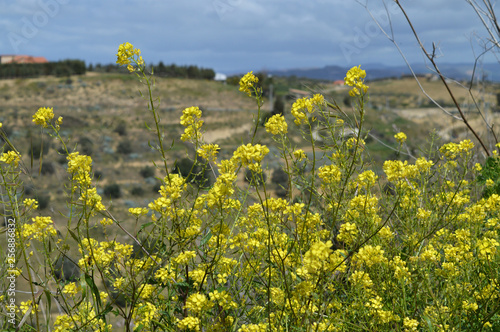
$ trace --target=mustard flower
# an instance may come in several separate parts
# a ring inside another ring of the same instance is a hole
[[[368,89],[368,86],[364,84],[364,80],[366,76],[366,72],[359,67],[361,66],[355,66],[350,69],[347,73],[344,79],[346,85],[353,87],[349,92],[350,96],[354,97],[361,94],[361,92],[366,93]]]
[[[0,121],[0,129],[1,129],[3,125]]]
[[[10,165],[12,165],[15,167],[17,167],[20,160],[20,156],[17,152],[13,151],[9,151],[5,153],[3,153],[0,157],[0,161]]]
[[[255,88],[254,84],[258,83],[258,81],[259,81],[257,77],[253,75],[253,71],[250,71],[250,72],[246,74],[240,79],[239,84],[240,86],[239,91],[245,92],[250,98],[252,91],[252,89],[256,89]]]
[[[33,308],[33,312],[38,310],[38,308],[37,304],[33,305],[31,300],[29,300],[25,302],[21,302],[21,303],[19,306],[20,312],[21,310],[22,315],[27,314],[25,313],[33,307]]]
[[[131,72],[136,71],[132,64],[132,61],[138,65],[142,65],[145,63],[140,55],[141,51],[138,49],[134,48],[132,44],[126,42],[126,43],[119,45],[117,56],[117,60],[116,63],[120,65],[127,65],[127,69]],[[137,59],[133,58],[137,55]]]
[[[51,217],[42,217],[38,216],[32,219],[33,223],[31,224],[26,224],[22,225],[22,233],[25,238],[41,240],[51,235],[53,236],[57,235],[57,232],[53,226],[53,222]]]
[[[312,244],[310,248],[306,253],[303,260],[303,264],[306,272],[310,274],[315,274],[313,273],[319,272],[323,269],[329,257],[332,252],[332,244],[330,240],[325,243],[319,241]]]
[[[412,332],[417,331],[418,326],[419,324],[417,320],[408,318],[409,317],[405,317],[403,321],[403,325],[405,328],[404,332]]]
[[[243,145],[238,147],[236,151],[233,154],[233,158],[241,163],[242,166],[247,166],[251,170],[260,173],[262,170],[260,165],[264,157],[269,153],[269,149],[264,145],[257,144],[255,145],[248,143],[247,145]]]
[[[73,295],[77,294],[78,290],[76,284],[73,282],[72,282],[65,285],[62,291],[62,293],[67,294]]]
[[[114,223],[112,219],[108,218],[103,218],[103,219],[99,221],[101,225],[105,226],[110,225],[112,225]]]
[[[199,155],[206,160],[213,162],[215,161],[220,148],[218,144],[203,144],[197,151],[198,155]]]
[[[266,131],[274,135],[282,134],[286,134],[287,132],[287,124],[285,120],[283,115],[279,114],[276,114],[269,118],[265,125],[266,129]]]
[[[43,108],[39,108],[37,112],[33,115],[33,120],[32,120],[35,124],[40,125],[47,129],[48,125],[48,121],[49,123],[53,118],[54,117],[53,108],[49,108],[41,107]]]
[[[341,176],[342,174],[339,168],[335,165],[324,165],[326,166],[322,166],[317,170],[319,171],[318,175],[322,182],[326,184],[335,183],[339,182],[341,180]]]
[[[402,144],[406,141],[407,137],[405,133],[401,132],[400,132],[395,135],[394,134],[394,138],[398,141],[398,143]]]
[[[362,187],[368,188],[369,187],[373,186],[376,182],[378,178],[378,176],[371,170],[367,170],[359,175],[357,181],[358,184]]]
[[[183,320],[177,319],[177,325],[181,330],[200,331],[200,327],[199,327],[201,322],[199,318],[190,316],[186,317],[182,319]]]
[[[198,293],[194,293],[187,298],[184,308],[189,310],[194,313],[200,313],[200,312],[208,310],[213,307],[214,304],[203,294]]]
[[[88,207],[92,207],[93,209],[91,213],[91,215],[95,215],[96,211],[101,211],[105,210],[105,206],[102,203],[102,197],[97,193],[97,189],[94,187],[81,192],[81,195],[79,199],[80,200]]]
[[[182,136],[181,137],[182,141],[192,140],[197,141],[201,138],[201,134],[200,129],[203,124],[203,120],[198,120],[201,118],[202,112],[198,107],[190,107],[183,110],[183,114],[180,119],[180,124],[186,127]]]
[[[299,161],[300,161],[307,158],[306,154],[305,153],[302,149],[298,149],[293,152],[295,158]]]
[[[373,282],[368,272],[357,270],[353,272],[349,278],[349,281],[353,283],[354,286],[360,285],[363,288],[368,289],[372,287],[373,286]]]
[[[497,252],[497,248],[498,246],[499,248],[500,244],[497,240],[490,238],[484,238],[480,240],[479,240],[477,244],[478,250],[478,255],[480,259],[482,259],[490,261],[496,253]]]
[[[149,210],[146,208],[141,208],[137,207],[139,208],[129,208],[128,212],[138,218],[143,215],[145,215],[147,214]]]
[[[159,313],[159,309],[153,304],[149,302],[145,302],[147,303],[142,303],[136,304],[135,310],[133,312],[132,317],[137,325],[137,327],[141,325],[148,330],[150,326],[153,319],[158,319]]]
[[[372,265],[385,262],[388,260],[384,256],[384,250],[381,249],[381,246],[366,245],[359,250],[353,257],[353,262],[360,265],[364,264],[368,267],[374,266]]]
[[[344,242],[347,245],[353,244],[356,239],[359,232],[358,231],[356,224],[347,222],[343,224],[342,224],[340,228],[339,233],[337,236],[338,241]]]
[[[190,260],[196,257],[196,255],[195,251],[187,251],[180,253],[178,256],[172,259],[175,264],[182,265],[187,264]]]
[[[55,126],[58,131],[60,129],[60,125],[61,125],[63,121],[63,117],[61,116],[59,116],[55,123]]]

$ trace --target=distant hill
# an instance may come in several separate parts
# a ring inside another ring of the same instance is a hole
[[[277,76],[294,76],[315,79],[334,81],[343,79],[349,68],[334,65],[330,65],[322,68],[292,69],[280,70],[269,70],[268,73]],[[367,80],[375,80],[393,77],[399,77],[412,74],[407,66],[388,66],[380,64],[366,64],[361,67],[367,71]],[[444,63],[438,64],[442,73],[449,78],[460,80],[470,80],[473,70],[473,65],[462,63],[456,64]],[[476,67],[475,78],[485,78],[491,81],[500,82],[500,64],[496,63],[491,63]],[[419,75],[434,73],[431,69],[423,65],[412,65],[414,72]]]

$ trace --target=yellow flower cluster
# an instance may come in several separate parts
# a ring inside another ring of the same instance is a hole
[[[218,144],[204,144],[200,146],[200,147],[197,151],[198,155],[199,155],[206,160],[211,162],[215,162],[217,157],[218,151],[219,153],[220,148]]]
[[[184,308],[189,310],[194,313],[197,314],[203,311],[206,311],[212,308],[214,304],[203,294],[198,293],[194,293],[189,296],[186,301]]]
[[[196,317],[189,316],[182,319],[183,320],[177,319],[177,327],[181,329],[182,330],[196,331],[200,331],[200,323],[201,323],[200,319]]]
[[[72,282],[65,285],[62,291],[62,293],[67,294],[73,295],[77,294],[78,290],[78,289],[75,283],[73,282]]]
[[[178,257],[172,258],[172,262],[178,265],[183,265],[187,264],[190,260],[196,257],[196,253],[193,251],[185,251],[181,253],[177,256]]]
[[[182,141],[199,141],[201,138],[201,128],[203,124],[203,120],[198,120],[201,118],[202,112],[198,107],[190,107],[183,110],[183,114],[180,119],[180,123],[185,127],[184,133],[180,136]]]
[[[132,64],[132,61],[139,66],[145,64],[142,58],[140,49],[133,48],[133,45],[128,42],[120,45],[119,46],[117,55],[117,59],[116,63],[120,65],[127,65],[128,70],[132,73],[135,69]],[[134,58],[137,56],[139,58]]]
[[[68,163],[68,167],[67,172],[73,175],[75,180],[83,187],[87,187],[91,185],[91,178],[90,174],[92,165],[92,160],[90,156],[80,155],[79,152],[74,152],[67,155]]]
[[[311,98],[306,97],[302,98],[296,100],[292,106],[291,113],[295,117],[294,123],[299,126],[302,122],[307,123],[307,116],[305,112],[306,111],[309,113],[314,113],[315,109],[324,106],[325,103],[324,98],[321,94],[316,94]]]
[[[324,184],[330,184],[340,182],[341,178],[341,172],[338,166],[334,165],[324,165],[326,166],[321,166],[318,170],[318,175]]]
[[[394,138],[398,141],[398,143],[402,144],[406,141],[407,137],[405,133],[401,132],[400,132],[395,135],[394,134]]]
[[[387,261],[387,258],[384,257],[384,250],[379,246],[366,245],[360,248],[359,252],[355,254],[353,258],[353,262],[357,265],[361,266],[362,265],[370,267],[376,264],[382,263]]]
[[[295,159],[296,157],[297,161],[300,161],[307,158],[306,154],[305,153],[302,149],[297,149],[293,152]]]
[[[264,145],[256,144],[255,146],[249,143],[246,145],[238,146],[237,150],[233,154],[233,159],[239,162],[243,167],[247,167],[251,170],[259,173],[262,172],[261,163],[264,157],[269,153],[269,149]]]
[[[129,213],[138,218],[143,215],[145,215],[147,214],[149,210],[146,208],[142,208],[136,207],[138,208],[129,208]]]
[[[444,144],[440,149],[440,152],[447,158],[451,160],[455,159],[459,154],[462,154],[470,152],[474,147],[474,145],[471,141],[467,139],[468,140],[464,140],[457,144],[458,143],[452,143],[452,142]]]
[[[343,223],[340,227],[339,233],[337,236],[338,241],[344,242],[347,245],[353,244],[355,241],[359,232],[355,223],[345,222],[347,223]]]
[[[53,236],[57,235],[57,232],[53,226],[53,222],[51,217],[42,217],[38,216],[32,219],[33,223],[31,224],[26,224],[22,225],[22,233],[25,238],[29,240],[34,239],[41,240],[51,235]]]
[[[90,238],[91,239],[84,238],[79,246],[79,251],[82,256],[78,264],[81,268],[90,268],[96,265],[103,269],[107,270],[111,264],[117,260],[123,262],[129,259],[133,252],[133,245],[123,244],[115,241],[107,242],[98,242],[97,240]]]
[[[253,90],[255,90],[255,86],[254,85],[259,81],[257,77],[253,75],[253,71],[251,71],[243,76],[240,80],[239,83],[239,87],[240,85],[239,91],[246,93],[249,97],[250,97]]]
[[[279,114],[276,114],[271,117],[268,120],[265,125],[266,129],[267,132],[272,134],[275,135],[281,134],[282,135],[287,133],[288,126],[283,115]]]
[[[43,108],[39,108],[37,112],[33,115],[33,120],[32,120],[35,124],[43,126],[45,128],[47,128],[50,122],[53,118],[54,117],[53,108],[49,108],[41,107]]]
[[[346,85],[353,87],[349,92],[350,96],[354,97],[361,94],[361,92],[366,93],[368,89],[368,86],[364,84],[364,80],[366,76],[366,72],[359,67],[361,66],[355,66],[350,69],[347,73],[344,79]]]
[[[164,216],[170,216],[174,214],[173,206],[174,202],[180,198],[182,194],[183,190],[185,190],[187,186],[184,180],[181,175],[177,174],[170,174],[164,178],[164,185],[161,186],[159,192],[161,196],[153,202],[148,204],[149,209],[159,212]]]
[[[0,161],[5,163],[9,165],[14,165],[12,166],[17,167],[20,160],[20,156],[17,152],[13,151],[9,151],[5,153],[3,153],[0,157]]]
[[[97,189],[94,187],[95,188],[90,188],[81,192],[81,195],[79,199],[81,201],[89,208],[91,208],[91,215],[95,215],[97,212],[105,210],[105,206],[102,204],[102,200],[101,196],[97,193]]]
[[[132,317],[135,321],[138,326],[142,326],[146,330],[152,331],[150,328],[152,321],[158,319],[160,314],[159,310],[154,304],[149,302],[141,303],[136,304],[135,310],[133,312]]]
[[[28,208],[35,210],[38,208],[38,203],[36,199],[34,199],[28,198],[24,200],[23,203],[27,209]]]

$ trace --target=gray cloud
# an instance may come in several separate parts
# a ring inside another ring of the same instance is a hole
[[[6,15],[0,18],[0,28],[8,33],[0,35],[0,48],[2,53],[15,53],[41,55],[53,60],[68,58],[79,58],[92,63],[114,63],[118,44],[128,41],[141,49],[146,60],[155,63],[161,60],[166,63],[191,64],[214,68],[220,71],[245,70],[268,68],[317,67],[333,64],[345,66],[366,63],[403,63],[392,45],[374,25],[368,12],[357,1],[333,0],[166,0],[114,0],[106,1],[88,0],[84,2],[73,0],[20,0],[5,6]],[[471,61],[472,51],[469,40],[475,31],[483,34],[483,28],[465,0],[408,0],[403,3],[426,46],[438,42],[447,61]],[[391,16],[396,39],[412,61],[421,61],[422,57],[402,14],[394,10]],[[381,0],[365,0],[372,14],[381,19],[384,28],[388,29]],[[45,9],[49,3],[58,5],[56,14],[48,15]],[[27,37],[27,26],[31,23],[37,31]],[[39,21],[46,12],[47,22]]]

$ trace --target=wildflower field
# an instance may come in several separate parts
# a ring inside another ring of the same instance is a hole
[[[0,249],[5,262],[0,268],[1,329],[9,331],[230,331],[500,331],[500,203],[498,151],[485,159],[469,139],[441,144],[432,143],[411,160],[386,160],[376,166],[368,153],[366,125],[370,88],[365,81],[366,72],[359,65],[346,72],[345,81],[354,110],[345,111],[339,103],[320,94],[295,100],[290,110],[263,119],[263,96],[257,77],[251,72],[241,78],[238,89],[255,105],[256,113],[249,119],[251,131],[232,152],[204,139],[206,124],[200,107],[186,107],[178,120],[184,129],[179,138],[193,150],[190,173],[172,171],[173,138],[163,128],[159,108],[162,99],[154,94],[155,81],[138,49],[127,43],[119,45],[117,63],[126,66],[144,92],[139,96],[148,104],[149,124],[146,129],[157,139],[148,143],[159,161],[151,165],[162,182],[154,198],[145,206],[128,208],[128,216],[121,219],[100,195],[92,158],[62,133],[66,121],[49,105],[41,105],[31,118],[44,134],[58,141],[58,153],[65,158],[66,178],[58,184],[65,194],[64,228],[36,209],[39,202],[22,194],[27,175],[15,140],[9,140],[3,131],[10,123],[3,123],[0,133],[4,141],[0,162],[5,239]],[[273,152],[279,160],[284,180],[279,191],[271,190],[266,182],[266,160]],[[394,137],[397,153],[413,138],[400,131]],[[271,141],[277,149],[270,149],[264,142]],[[246,183],[237,182],[245,173]]]

